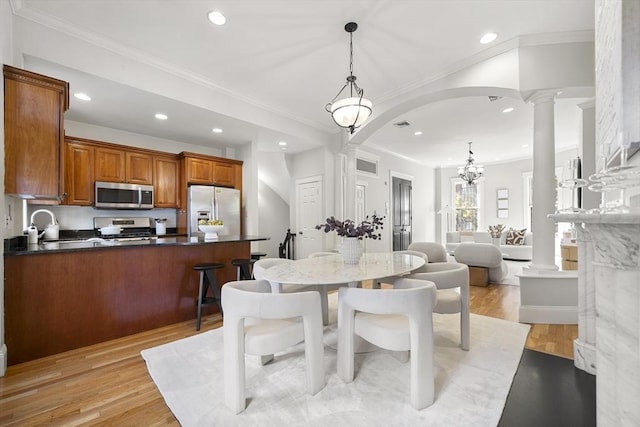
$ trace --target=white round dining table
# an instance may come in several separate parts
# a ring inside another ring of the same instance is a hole
[[[265,271],[264,278],[270,282],[274,293],[280,292],[281,284],[318,285],[327,285],[345,283],[352,287],[365,280],[373,280],[393,276],[398,276],[410,272],[423,266],[425,262],[422,257],[401,253],[385,252],[383,253],[364,253],[358,264],[345,264],[340,254],[322,256],[302,259],[274,266]]]

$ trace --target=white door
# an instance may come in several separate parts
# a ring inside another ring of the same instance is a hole
[[[324,222],[325,218],[322,213],[323,209],[322,205],[323,193],[321,177],[312,177],[296,181],[296,217],[297,233],[295,245],[295,259],[307,258],[310,253],[322,251],[322,241],[321,237],[322,230],[316,230],[315,226]]]

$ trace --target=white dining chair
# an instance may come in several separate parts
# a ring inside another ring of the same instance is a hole
[[[401,254],[417,256],[425,260],[425,266],[429,261],[428,256],[424,253],[419,251],[411,250],[400,250],[392,252],[395,254]],[[403,276],[390,276],[386,277],[377,279],[373,282],[373,288],[379,289],[382,283],[388,284],[392,284],[396,280]],[[412,272],[419,272],[424,271],[424,266],[422,266]]]
[[[286,284],[284,285],[280,285],[280,292],[287,293],[311,291],[315,291],[320,294],[323,323],[326,326],[329,322],[328,295],[328,291],[333,289],[332,284],[330,289],[324,285],[308,285]],[[254,279],[264,279],[264,273],[267,269],[277,265],[294,262],[293,260],[281,258],[264,258],[255,262],[253,269]],[[314,256],[323,256],[318,254]],[[333,253],[326,253],[327,255]]]
[[[410,352],[410,402],[415,409],[419,410],[431,405],[434,399],[433,321],[431,311],[436,302],[436,290],[434,284],[423,280],[407,279],[395,280],[393,289],[384,289],[340,288],[338,303],[338,330],[337,369],[338,375],[346,384],[354,380],[354,335],[358,335],[376,346],[394,351]]]
[[[270,284],[264,280],[244,280],[226,283],[222,288],[222,304],[225,315],[223,325],[224,353],[224,403],[236,414],[241,412],[246,408],[245,387],[245,354],[258,355],[262,365],[272,360],[275,353],[304,341],[305,345],[306,379],[307,391],[313,396],[325,386],[323,331],[320,298],[318,292],[272,293]]]
[[[437,303],[433,311],[434,313],[445,314],[460,314],[460,334],[461,348],[464,350],[469,350],[470,344],[470,321],[469,298],[469,274],[467,265],[459,263],[448,262],[427,263],[425,272],[412,274],[406,277],[414,279],[424,280],[435,283],[437,290]]]
[[[421,252],[427,255],[429,263],[444,262],[448,262],[446,248],[442,244],[435,242],[413,242],[408,246],[408,250],[416,251]]]

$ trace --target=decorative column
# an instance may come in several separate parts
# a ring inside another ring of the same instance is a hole
[[[553,221],[546,216],[555,212],[555,197],[556,191],[555,168],[555,148],[554,101],[557,90],[536,92],[528,101],[534,104],[533,170],[532,194],[533,200],[532,222],[533,240],[532,262],[527,269],[541,271],[557,271],[558,267],[555,263],[555,227]]]

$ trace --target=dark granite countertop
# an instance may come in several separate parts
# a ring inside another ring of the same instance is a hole
[[[190,238],[184,235],[176,235],[174,236],[166,235],[159,237],[155,237],[148,240],[118,241],[101,241],[94,238],[43,242],[37,245],[30,245],[25,249],[5,249],[4,256],[29,255],[64,252],[71,252],[84,251],[98,249],[115,249],[133,247],[154,247],[172,245],[204,245],[233,242],[256,241],[269,240],[270,237],[241,235],[229,236],[220,236],[214,240],[205,240],[203,236],[194,236]]]

